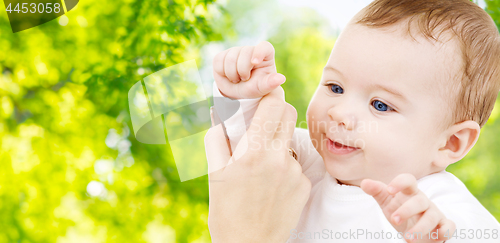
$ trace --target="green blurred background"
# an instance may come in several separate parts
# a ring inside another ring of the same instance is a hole
[[[298,124],[305,128],[305,111],[319,80],[338,32],[328,21],[312,9],[284,7],[278,1],[146,0],[85,0],[64,16],[40,26],[14,34],[10,28],[4,5],[0,9],[0,162],[0,242],[210,242],[207,224],[208,206],[207,176],[181,183],[168,146],[142,144],[136,141],[132,133],[127,97],[128,89],[140,79],[163,68],[195,58],[208,93],[212,82],[210,61],[217,52],[236,45],[254,45],[267,38],[275,47],[278,72],[286,76],[286,100],[297,108]],[[449,167],[449,171],[455,174],[496,218],[500,220],[500,149],[500,106],[498,101],[494,112],[483,129],[478,143],[463,160]],[[500,27],[500,0],[486,0],[486,9]]]

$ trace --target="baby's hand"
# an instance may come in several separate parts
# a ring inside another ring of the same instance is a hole
[[[262,40],[258,45],[254,46],[234,47],[226,50],[216,55],[213,60],[213,73],[215,81],[219,89],[224,96],[235,99],[254,98],[262,97],[270,92],[280,85],[285,82],[285,76],[277,73],[274,58],[274,48],[271,43]]]
[[[403,236],[407,242],[443,242],[453,235],[456,228],[455,223],[447,218],[427,196],[417,188],[417,179],[412,174],[400,174],[391,181],[389,185],[384,184],[383,182],[366,179],[361,182],[361,188],[368,194],[374,197],[382,209],[386,217],[397,231],[405,234]],[[413,235],[415,237],[414,241],[409,238]],[[431,232],[431,236],[429,238],[429,232]]]

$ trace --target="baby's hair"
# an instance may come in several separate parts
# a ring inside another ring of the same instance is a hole
[[[427,38],[437,41],[442,33],[450,33],[459,43],[463,61],[459,80],[454,84],[452,89],[456,98],[450,102],[454,105],[451,124],[468,120],[476,121],[482,128],[488,119],[494,106],[500,87],[500,36],[497,28],[491,17],[480,7],[468,0],[375,0],[363,10],[359,19],[354,23],[375,28],[390,26],[408,19],[408,34],[413,37],[410,31],[411,24],[415,19],[417,26],[416,31]]]

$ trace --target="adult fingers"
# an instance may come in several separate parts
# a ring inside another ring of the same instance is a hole
[[[267,41],[263,41],[261,42],[255,46],[251,61],[252,65],[257,65],[263,61],[273,60],[274,58],[275,51],[273,45]]]
[[[238,75],[240,76],[241,80],[245,81],[249,80],[251,75],[251,71],[253,67],[253,65],[251,62],[252,55],[254,48],[253,46],[245,46],[241,49],[237,62],[237,67]]]
[[[252,144],[262,144],[273,139],[277,129],[279,122],[282,118],[285,109],[285,105],[284,90],[280,87],[278,87],[266,95],[262,98],[256,111],[254,117],[250,126],[247,132],[249,141],[252,141]]]
[[[405,173],[397,176],[390,182],[387,188],[388,192],[393,195],[401,191],[403,193],[407,195],[416,195],[419,191],[417,184],[416,178],[411,174],[407,173]]]
[[[230,153],[224,133],[222,129],[222,125],[220,124],[210,128],[207,132],[204,138],[205,148],[208,164],[209,179],[213,180],[217,180],[219,179],[224,167],[228,164],[231,158]]]
[[[242,48],[243,47],[233,47],[231,48],[230,48],[224,59],[224,69],[225,75],[231,82],[236,83],[240,81],[240,76],[238,75],[237,68],[237,62],[238,56]]]

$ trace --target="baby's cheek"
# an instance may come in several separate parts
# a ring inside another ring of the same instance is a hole
[[[404,136],[398,136],[398,134],[389,130],[382,129],[377,132],[367,134],[365,141],[368,149],[370,153],[374,154],[379,157],[383,157],[387,159],[391,159],[397,158],[408,151],[407,141]]]
[[[307,109],[306,114],[306,120],[308,123],[309,126],[309,122],[312,121],[313,116],[314,112],[314,107],[312,101]]]
[[[318,132],[318,129],[317,129],[319,122],[320,116],[321,118],[320,114],[318,114],[317,110],[318,108],[312,105],[310,105],[307,110],[306,114],[306,118],[307,124],[309,129],[314,128],[314,132]]]

